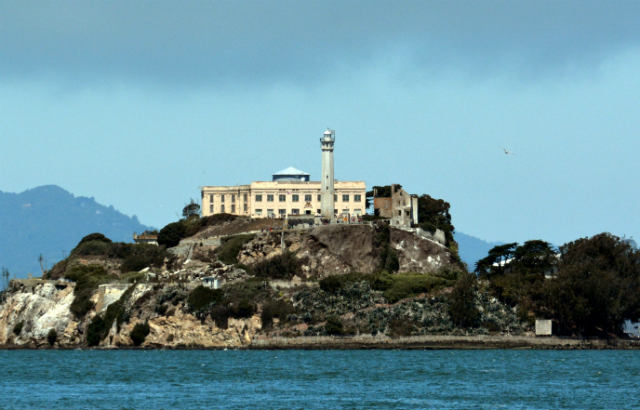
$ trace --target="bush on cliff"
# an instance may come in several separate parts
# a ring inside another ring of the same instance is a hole
[[[200,285],[191,291],[187,299],[189,310],[193,312],[200,312],[214,304],[222,302],[224,297],[222,290],[218,289],[213,289]]]
[[[328,335],[340,336],[344,334],[344,329],[342,321],[339,316],[333,315],[326,318],[325,330]]]
[[[449,297],[449,314],[455,326],[462,327],[462,328],[475,327],[479,324],[481,314],[474,302],[476,289],[476,275],[464,273],[459,277]]]
[[[57,339],[57,334],[56,330],[52,328],[53,329],[50,329],[47,335],[47,341],[50,346],[52,346],[56,343]]]
[[[237,258],[239,253],[242,249],[245,244],[253,239],[256,235],[245,234],[247,235],[237,235],[225,238],[222,242],[221,246],[217,248],[215,252],[218,257],[218,259],[224,263],[229,265],[239,263]]]
[[[132,330],[130,334],[132,341],[135,346],[140,346],[145,341],[147,336],[150,332],[150,327],[147,321],[143,324],[141,323],[137,323]]]
[[[93,307],[93,303],[90,299],[92,295],[99,285],[114,279],[114,277],[108,274],[102,266],[96,265],[77,265],[66,271],[65,278],[76,282],[74,293],[75,297],[70,307],[71,312],[79,319],[83,318]]]
[[[293,305],[289,302],[282,300],[269,300],[263,305],[261,315],[262,328],[264,329],[271,328],[273,324],[273,319],[278,318],[282,322],[286,320],[289,314],[293,313],[294,309]]]
[[[254,276],[263,278],[280,279],[290,279],[297,275],[301,276],[301,263],[295,256],[293,253],[287,251],[281,255],[277,255],[269,259],[259,262],[250,269]]]

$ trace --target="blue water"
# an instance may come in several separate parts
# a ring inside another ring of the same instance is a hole
[[[206,408],[263,409],[340,409],[453,408],[476,409],[543,409],[640,408],[640,351],[470,351],[448,350],[426,351],[400,351],[361,350],[357,351],[0,351],[0,409],[50,408],[55,409],[202,409]]]

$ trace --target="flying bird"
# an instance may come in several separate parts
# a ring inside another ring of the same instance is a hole
[[[515,153],[511,151],[506,148],[503,147],[503,152],[504,150],[505,155],[515,155]]]

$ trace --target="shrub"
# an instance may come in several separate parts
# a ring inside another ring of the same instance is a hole
[[[433,276],[428,274],[398,274],[396,275],[392,275],[393,283],[388,289],[384,291],[383,295],[390,303],[394,303],[402,299],[431,291],[439,287],[443,287],[450,283],[450,282],[442,278]]]
[[[339,316],[334,315],[330,315],[332,316],[327,317],[325,328],[326,333],[330,335],[335,335],[339,336],[344,334],[344,330],[342,321]]]
[[[219,289],[212,289],[201,285],[192,290],[188,297],[187,302],[191,311],[194,312],[202,311],[206,308],[215,303],[220,303],[223,299],[223,292]]]
[[[223,223],[237,219],[237,216],[231,214],[222,213],[216,214],[206,217],[201,218],[199,222],[200,226],[202,227],[218,225]]]
[[[237,318],[248,318],[252,316],[255,312],[255,306],[247,299],[243,299],[236,305],[232,305],[231,316]]]
[[[87,342],[89,346],[97,346],[103,338],[103,335],[106,334],[106,325],[104,319],[97,314],[92,320],[88,326],[87,331]]]
[[[150,332],[150,327],[147,321],[143,324],[139,323],[136,324],[130,334],[132,341],[135,346],[140,346],[145,340],[147,336]]]
[[[17,336],[20,334],[24,325],[24,321],[19,321],[21,322],[16,323],[13,328],[13,333]]]
[[[219,260],[229,265],[238,263],[237,257],[244,244],[252,240],[256,235],[235,235],[224,239],[220,247],[215,250]]]
[[[281,300],[270,300],[265,303],[262,309],[261,316],[262,328],[269,328],[272,326],[274,317],[279,319],[280,321],[284,321],[289,314],[293,313],[294,309],[292,303]]]
[[[185,225],[183,221],[177,221],[179,222],[174,222],[167,225],[160,230],[158,236],[158,244],[166,246],[167,248],[177,246],[185,234]]]
[[[389,321],[389,332],[392,337],[410,336],[416,328],[413,323],[407,319],[396,318]]]
[[[97,240],[82,242],[73,249],[71,253],[74,255],[84,256],[91,255],[108,255],[109,251],[111,247],[111,243]]]
[[[218,328],[227,329],[228,325],[228,320],[230,313],[227,307],[223,305],[216,305],[211,308],[210,315],[212,319],[215,323]]]
[[[82,238],[78,244],[78,246],[84,243],[92,241],[98,241],[107,243],[111,243],[112,241],[107,237],[101,233],[92,233]]]
[[[480,319],[480,313],[474,302],[475,297],[476,279],[475,275],[469,274],[462,274],[457,281],[449,297],[449,314],[455,326],[463,327],[473,327],[477,326]]]
[[[99,284],[105,283],[114,278],[106,273],[103,267],[98,265],[79,265],[71,268],[65,273],[65,277],[76,282],[74,293],[75,297],[70,307],[71,312],[79,319],[85,316],[87,312],[93,308],[93,304],[90,300],[93,293],[97,288]]]
[[[56,330],[52,328],[53,329],[50,329],[47,335],[47,340],[50,346],[52,346],[56,343],[57,339],[57,334]]]
[[[301,265],[298,259],[292,253],[288,251],[280,255],[277,255],[269,259],[259,262],[252,267],[252,273],[257,277],[263,277],[275,279],[291,279],[293,276],[301,274]]]

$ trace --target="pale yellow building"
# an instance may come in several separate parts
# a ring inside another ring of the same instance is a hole
[[[202,216],[224,213],[255,218],[280,218],[290,215],[309,215],[318,216],[321,212],[321,181],[309,181],[309,174],[305,173],[294,168],[288,168],[273,175],[273,181],[257,181],[247,185],[229,186],[205,186],[201,188],[202,199],[201,208]],[[358,216],[365,214],[366,202],[366,186],[364,181],[335,181],[334,212],[336,216]]]

